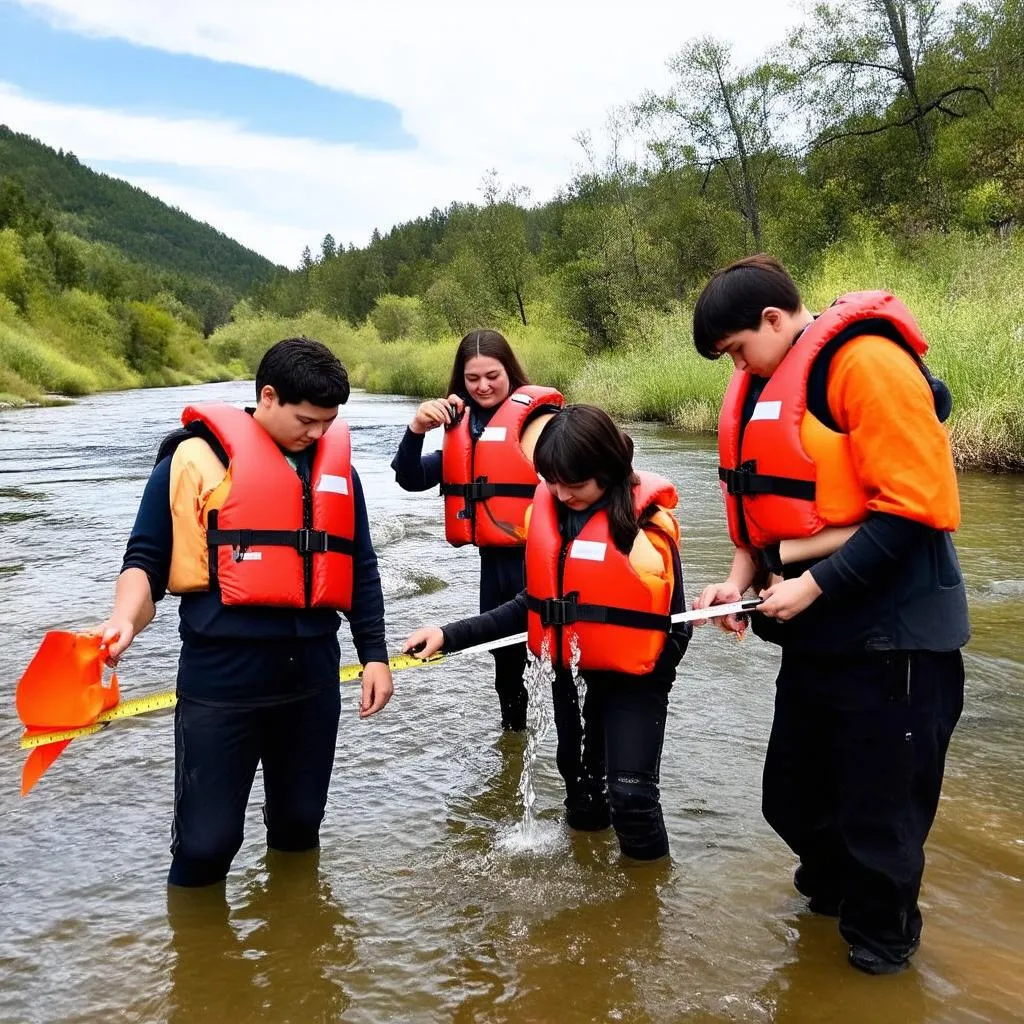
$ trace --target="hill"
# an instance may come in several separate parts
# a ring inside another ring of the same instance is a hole
[[[171,207],[129,183],[85,167],[72,152],[57,151],[39,141],[0,125],[0,177],[15,176],[22,182],[31,198],[57,213],[59,227],[84,239],[113,245],[130,258],[155,268],[212,282],[238,295],[270,277],[275,269],[272,262],[177,208]]]

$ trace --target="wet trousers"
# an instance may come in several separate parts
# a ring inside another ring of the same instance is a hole
[[[838,911],[840,932],[851,945],[863,946],[893,963],[907,959],[919,945],[922,921],[917,901],[925,862],[923,846],[937,810],[948,743],[962,710],[964,673],[961,652],[877,652],[837,656],[785,651],[777,681],[775,712],[763,773],[763,816],[800,859],[796,886],[821,907]]]
[[[293,853],[317,847],[333,765],[340,709],[340,690],[336,684],[297,700],[260,707],[217,706],[179,697],[175,712],[175,792],[169,885],[200,886],[224,880],[243,839],[245,810],[258,766],[262,764],[265,802],[262,808],[269,848]]]
[[[586,677],[586,692],[581,709],[576,686],[569,672],[559,670],[553,684],[553,705],[557,739],[556,762],[566,788],[565,806],[569,827],[585,831],[614,827],[622,854],[640,860],[653,860],[668,854],[668,839],[660,803],[659,778],[670,682],[648,676],[638,677],[598,672]]]
[[[525,588],[524,548],[480,548],[481,569],[479,597],[479,609],[481,613],[490,611],[515,597]],[[511,731],[525,730],[528,697],[523,678],[526,661],[526,644],[521,644],[493,651],[495,667],[494,685],[500,704],[502,728]]]

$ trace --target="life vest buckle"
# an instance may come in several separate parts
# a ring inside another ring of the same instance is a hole
[[[252,531],[247,529],[238,530],[238,543],[232,546],[232,558],[234,562],[239,563],[244,560],[247,553],[252,543]]]
[[[486,477],[479,477],[471,483],[466,485],[465,494],[467,502],[477,502],[487,500],[494,497],[496,492],[496,485],[488,482]]]
[[[735,469],[719,468],[719,476],[726,486],[727,493],[734,496],[750,495],[761,492],[755,490],[753,478],[756,474],[756,460],[748,460]]]
[[[573,624],[578,621],[577,595],[573,594],[561,599],[555,598],[548,598],[543,601],[539,612],[542,626],[546,628],[551,626],[560,627]]]
[[[301,529],[296,532],[296,547],[300,554],[324,553],[328,552],[328,535],[326,531],[310,529]]]

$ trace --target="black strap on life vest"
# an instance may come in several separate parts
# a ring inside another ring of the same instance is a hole
[[[720,466],[718,471],[720,480],[725,483],[727,492],[731,495],[742,496],[773,495],[800,500],[815,501],[816,486],[814,482],[801,479],[756,473],[756,460],[749,460],[736,469],[730,469]]]
[[[541,599],[528,594],[526,598],[528,609],[540,615],[542,627],[561,627],[580,622],[605,624],[647,630],[669,631],[672,627],[671,616],[596,604],[579,604],[579,592],[573,592],[560,599],[554,598]]]
[[[952,398],[946,383],[933,375],[925,364],[922,358],[902,335],[892,322],[882,317],[855,321],[839,333],[825,345],[815,358],[808,377],[807,392],[807,410],[824,425],[837,433],[841,431],[830,410],[827,398],[827,379],[832,360],[842,346],[855,338],[865,335],[882,336],[903,348],[912,358],[924,376],[931,390],[937,418],[941,422],[946,422],[952,410]]]
[[[480,478],[470,483],[464,484],[441,483],[441,496],[452,496],[464,498],[468,502],[484,501],[496,497],[532,498],[536,489],[536,484],[499,483],[489,482],[484,478]]]
[[[211,554],[211,561],[215,560],[214,552],[217,547],[228,546],[234,548],[236,560],[240,560],[242,555],[252,547],[281,546],[294,548],[301,556],[327,552],[354,555],[354,540],[320,530],[309,529],[291,530],[267,530],[249,529],[223,530],[216,527],[216,511],[210,514],[210,524],[207,530],[207,544]]]
[[[154,466],[158,464],[165,458],[172,455],[180,444],[194,437],[198,437],[205,441],[211,448],[218,460],[226,467],[229,462],[227,454],[214,433],[204,423],[197,421],[186,427],[175,429],[163,439],[157,453]]]

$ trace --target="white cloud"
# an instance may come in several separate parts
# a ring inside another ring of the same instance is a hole
[[[504,181],[527,185],[540,201],[569,179],[580,154],[572,136],[585,128],[599,132],[609,109],[667,82],[664,60],[690,38],[708,32],[734,41],[739,59],[754,59],[795,17],[788,0],[722,0],[714,5],[618,0],[522,0],[512,7],[453,0],[428,4],[382,0],[373,3],[253,0],[240,8],[234,0],[182,0],[172,5],[145,0],[21,0],[60,27],[172,51],[296,74],[320,84],[391,102],[401,111],[404,128],[418,143],[413,151],[370,151],[359,147],[262,136],[220,121],[163,119],[49,104],[0,87],[4,121],[55,146],[73,149],[83,160],[157,161],[208,172],[189,187],[148,177],[144,186],[277,260],[293,264],[303,243],[315,247],[325,231],[360,244],[371,232],[455,200],[474,200],[484,171],[497,166]]]

